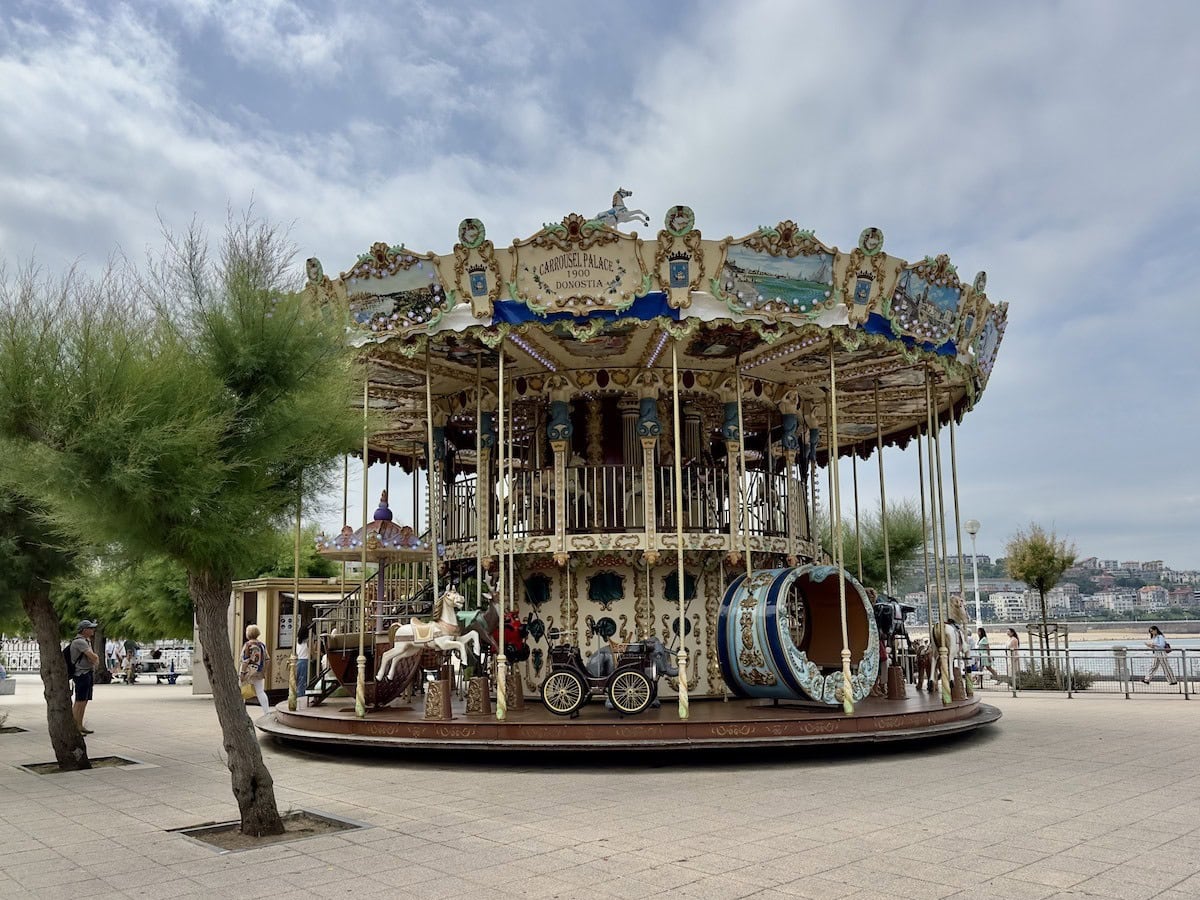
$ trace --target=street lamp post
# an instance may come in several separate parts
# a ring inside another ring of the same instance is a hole
[[[978,630],[981,626],[981,607],[978,576],[976,542],[976,536],[980,528],[979,520],[970,519],[965,523],[965,527],[971,539],[972,551],[973,582],[975,605],[975,625]]]

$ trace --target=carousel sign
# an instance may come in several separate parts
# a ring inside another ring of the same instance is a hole
[[[536,310],[557,311],[565,309],[610,306],[621,307],[632,303],[635,297],[646,292],[649,280],[639,252],[640,240],[599,225],[595,220],[584,220],[581,216],[570,215],[560,223],[549,225],[529,240],[515,243],[516,259],[512,296]]]

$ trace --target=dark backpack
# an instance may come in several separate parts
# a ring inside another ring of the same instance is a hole
[[[75,665],[72,650],[72,643],[69,642],[62,647],[62,655],[67,668],[68,680],[74,681],[74,669]]]

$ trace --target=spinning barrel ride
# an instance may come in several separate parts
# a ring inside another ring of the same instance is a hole
[[[842,648],[837,580],[838,569],[823,565],[757,571],[749,578],[740,574],[729,587],[721,603],[718,622],[717,651],[723,677],[734,693],[744,697],[780,699],[807,699],[829,705],[841,704],[844,685],[840,656]],[[849,598],[846,615],[852,675],[850,682],[853,701],[866,698],[877,677],[879,664],[879,636],[871,604],[863,588],[851,576],[846,575]]]

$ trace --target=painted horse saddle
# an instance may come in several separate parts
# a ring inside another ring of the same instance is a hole
[[[444,634],[445,630],[439,622],[424,622],[418,619],[414,618],[410,620],[410,626],[412,629],[412,639],[414,643],[431,643],[435,638]]]

